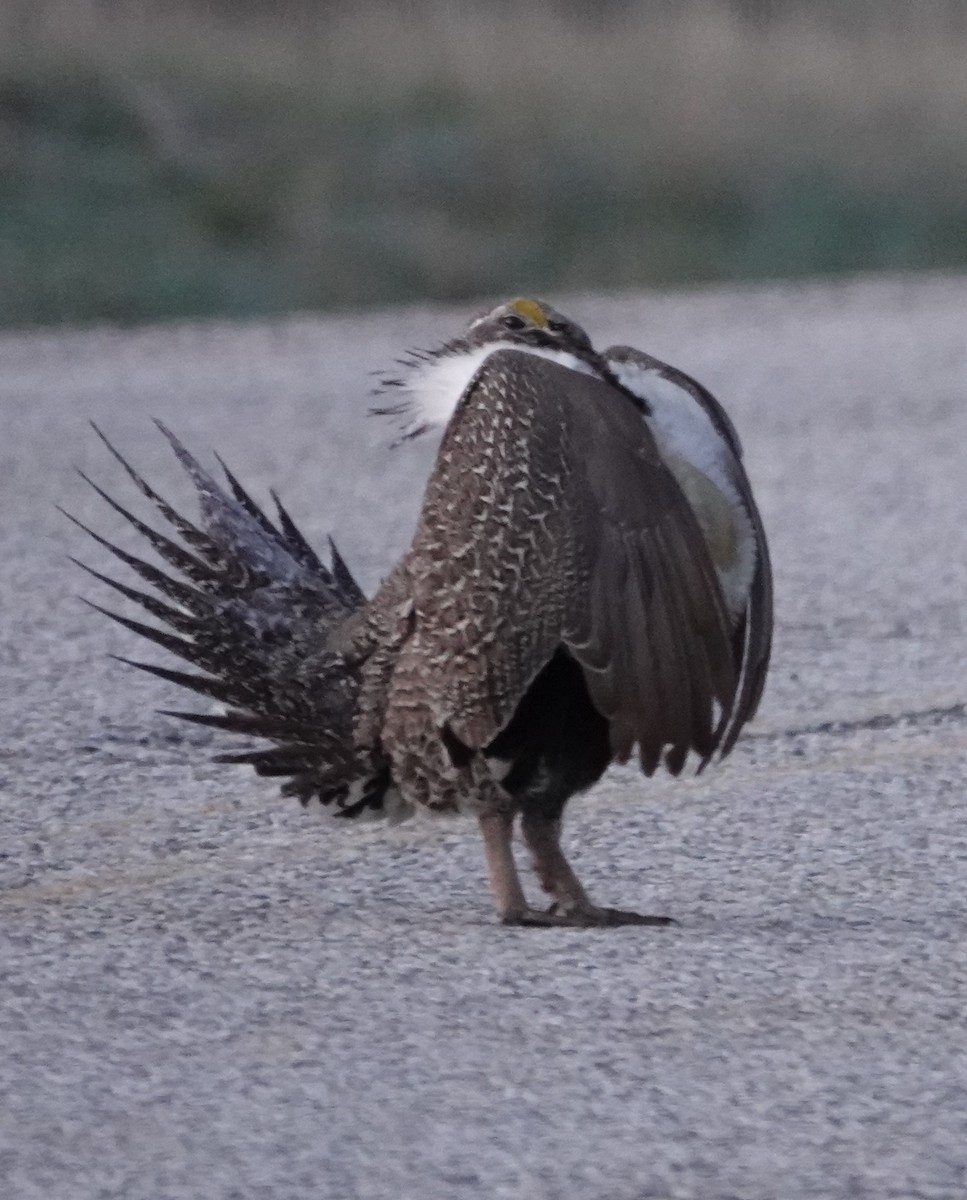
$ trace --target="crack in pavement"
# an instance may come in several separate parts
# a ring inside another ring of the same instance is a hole
[[[893,713],[883,713],[860,719],[828,721],[798,728],[765,732],[751,732],[745,735],[744,741],[777,741],[809,735],[843,735],[855,732],[885,730],[905,725],[916,727],[929,727],[949,722],[954,723],[967,721],[967,702],[960,702],[952,705]]]

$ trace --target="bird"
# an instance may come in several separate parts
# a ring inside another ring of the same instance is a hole
[[[642,352],[620,345],[598,353],[584,329],[543,300],[518,296],[474,317],[460,335],[431,350],[413,351],[382,379],[374,412],[397,419],[401,441],[441,432],[411,544],[368,599],[330,538],[326,562],[310,546],[275,493],[270,517],[219,458],[220,483],[163,424],[157,423],[197,490],[201,519],[191,523],[167,503],[95,426],[95,431],[135,485],[179,536],[177,540],[142,521],[85,474],[86,482],[149,543],[171,571],[130,553],[71,516],[75,523],[155,590],[148,593],[74,560],[97,580],[146,610],[160,628],[95,604],[100,612],[190,663],[201,673],[130,659],[120,660],[223,705],[221,711],[164,710],[184,720],[259,740],[257,747],[219,754],[219,761],[248,764],[306,804],[316,799],[339,817],[401,819],[416,810],[470,814],[478,823],[497,917],[503,925],[592,928],[671,924],[671,918],[598,905],[587,894],[560,846],[563,814],[569,800],[597,783],[611,764],[635,759],[646,777],[662,767],[677,776],[693,754],[699,769],[725,756],[758,707],[768,667],[773,617],[768,545],[734,428],[720,404],[695,380]],[[549,906],[526,899],[512,848],[517,822]]]

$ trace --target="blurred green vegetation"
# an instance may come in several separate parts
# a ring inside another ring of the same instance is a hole
[[[549,291],[967,265],[967,31],[961,3],[833,5],[718,1],[603,5],[598,9],[537,0],[528,5],[432,3],[342,5],[279,0],[273,5],[133,0],[0,0],[0,325],[95,321],[125,322],[214,314],[239,315],[429,299],[452,300],[513,290]]]

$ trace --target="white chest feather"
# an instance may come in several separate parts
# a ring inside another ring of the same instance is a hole
[[[462,395],[487,358],[499,349],[510,349],[544,358],[585,374],[595,374],[592,368],[582,360],[567,352],[548,348],[527,347],[508,342],[498,342],[461,354],[448,354],[427,363],[416,372],[407,386],[413,402],[411,422],[412,426],[443,426],[449,421]]]
[[[663,457],[691,503],[711,549],[729,611],[736,618],[745,607],[756,566],[756,551],[753,527],[734,481],[736,472],[741,467],[703,407],[684,388],[651,369],[632,363],[611,363],[616,376],[625,387],[647,401],[652,411],[647,420]]]

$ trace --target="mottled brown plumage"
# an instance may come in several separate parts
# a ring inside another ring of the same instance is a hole
[[[413,626],[394,667],[383,739],[392,754],[401,753],[429,727],[446,729],[470,751],[483,751],[510,720],[529,685],[562,645],[583,667],[595,706],[610,723],[613,754],[624,761],[637,743],[644,768],[651,773],[665,745],[676,755],[691,749],[708,758],[715,746],[714,702],[727,711],[735,684],[729,628],[704,543],[694,517],[661,461],[637,407],[608,383],[512,349],[496,351],[460,404],[448,428],[427,488],[417,533],[401,567],[410,580]]]
[[[610,763],[636,755],[646,775],[662,764],[677,774],[691,751],[704,763],[730,743],[756,704],[762,680],[747,683],[747,632],[728,611],[703,522],[667,464],[648,422],[648,403],[621,384],[579,328],[539,301],[504,304],[471,324],[465,335],[420,359],[466,375],[432,470],[412,545],[368,603],[335,550],[329,568],[315,556],[281,507],[276,526],[229,475],[227,493],[168,435],[202,497],[202,528],[183,521],[124,463],[133,480],[181,534],[191,553],[162,538],[110,501],[190,583],[173,580],[115,547],[108,547],[169,598],[172,605],[105,579],[175,630],[174,635],[121,617],[120,622],[202,667],[203,677],[137,664],[229,706],[225,714],[179,714],[215,727],[269,740],[269,747],[227,756],[264,774],[290,776],[287,791],[330,804],[345,815],[415,808],[473,812],[480,822],[498,911],[506,923],[590,925],[661,922],[592,905],[559,849],[560,821],[567,799],[594,783]],[[542,884],[555,901],[547,912],[527,905],[512,858],[511,831],[518,815]],[[426,426],[410,397],[391,407],[411,433]]]

